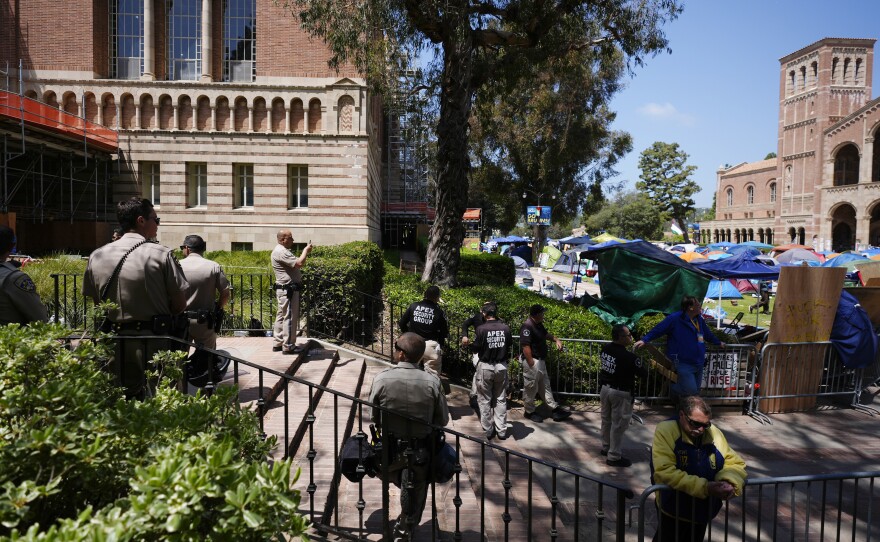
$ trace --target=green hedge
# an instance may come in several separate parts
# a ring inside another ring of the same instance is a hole
[[[497,285],[515,286],[515,269],[512,258],[495,254],[475,253],[468,251],[461,251],[461,261],[457,278],[459,286]]]
[[[181,395],[168,377],[163,379],[155,397],[145,401],[126,401],[121,389],[113,386],[109,375],[100,369],[112,355],[113,343],[80,342],[75,349],[64,339],[69,330],[55,325],[33,324],[23,329],[16,325],[0,326],[0,435],[0,538],[39,541],[120,540],[270,540],[284,536],[305,538],[306,519],[297,512],[301,493],[291,487],[291,460],[266,463],[276,439],[263,440],[258,419],[238,406],[235,388],[219,388],[212,397]],[[164,353],[165,373],[176,379],[182,371],[174,367],[183,355]]]

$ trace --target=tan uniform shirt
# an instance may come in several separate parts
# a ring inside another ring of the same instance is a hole
[[[186,310],[213,310],[217,294],[229,289],[229,283],[219,264],[196,253],[191,253],[179,263],[190,286],[187,292]]]
[[[182,269],[169,248],[156,243],[147,242],[130,253],[120,271],[118,277],[107,291],[107,299],[116,303],[119,307],[110,312],[109,316],[112,322],[148,321],[155,315],[167,315],[180,313],[186,307],[186,296],[189,286]],[[144,237],[136,233],[128,232],[123,237],[96,250],[91,254],[84,277],[83,294],[99,302],[101,290],[110,279],[115,268],[125,253],[137,243],[143,241]]]
[[[33,321],[48,321],[47,311],[38,294],[34,283],[28,275],[22,272],[11,262],[0,263],[0,326],[12,323],[26,324]]]
[[[302,276],[301,269],[295,265],[298,257],[282,245],[278,244],[273,250],[271,254],[271,262],[277,284],[285,285],[291,283],[298,283],[302,281]]]
[[[449,420],[448,406],[438,378],[426,372],[419,367],[407,362],[400,362],[395,367],[383,370],[374,379],[370,395],[370,402],[374,404],[417,419],[426,423],[445,427]],[[432,430],[430,426],[396,416],[384,414],[378,408],[373,408],[372,421],[380,425],[384,435],[393,434],[397,438],[421,438],[430,434]]]

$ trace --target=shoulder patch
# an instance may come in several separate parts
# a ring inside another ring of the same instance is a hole
[[[530,332],[529,328],[524,328],[521,333],[522,335],[527,337],[530,336]]]
[[[638,367],[642,367],[643,363],[641,358],[640,357],[636,357],[635,362],[635,366]]]
[[[21,276],[14,280],[13,284],[17,288],[25,292],[32,293],[36,293],[36,288],[35,284],[31,278],[26,274],[22,274]]]

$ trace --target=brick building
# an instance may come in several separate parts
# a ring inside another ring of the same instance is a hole
[[[363,78],[351,66],[329,70],[327,47],[301,30],[297,19],[270,0],[70,0],[61,4],[46,0],[10,1],[0,1],[0,69],[6,74],[0,89],[24,96],[27,103],[44,103],[85,121],[112,128],[119,134],[116,152],[102,152],[41,129],[0,122],[4,148],[0,214],[16,217],[20,246],[35,253],[50,248],[72,230],[89,233],[72,236],[70,248],[86,251],[106,241],[105,233],[115,221],[115,202],[137,194],[152,199],[161,218],[159,242],[174,247],[190,232],[204,236],[210,249],[272,249],[278,228],[291,227],[298,243],[333,244],[355,240],[381,241],[381,206],[398,192],[382,183],[392,175],[383,148],[383,113],[380,101],[370,94]]]
[[[880,127],[880,99],[871,99],[874,39],[825,38],[780,59],[780,90],[777,158],[722,167],[717,172],[715,221],[701,223],[704,240],[740,242],[750,240],[779,244],[791,242],[812,245],[818,249],[839,251],[870,245],[880,246]]]

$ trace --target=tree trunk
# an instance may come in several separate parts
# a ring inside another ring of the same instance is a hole
[[[688,232],[687,221],[683,220],[679,217],[674,217],[679,226],[682,230],[683,241],[686,245],[690,243]]]
[[[422,280],[441,286],[454,287],[460,262],[460,251],[464,236],[463,214],[467,204],[469,163],[468,146],[468,123],[472,101],[472,88],[473,50],[469,34],[463,30],[444,44],[444,62],[442,88],[440,99],[440,116],[437,129],[438,151],[437,160],[436,215],[431,231]],[[469,28],[465,20],[464,28]]]

